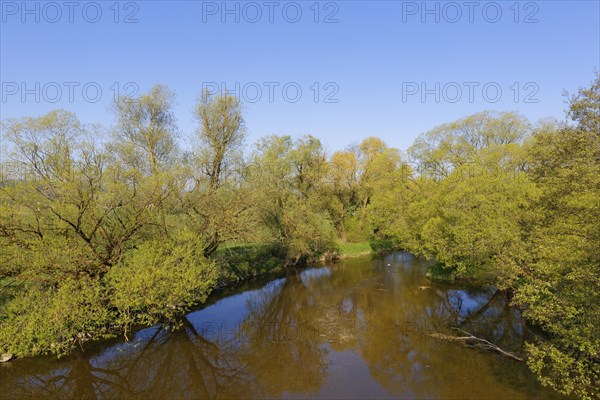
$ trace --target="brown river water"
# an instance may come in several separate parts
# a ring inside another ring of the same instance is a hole
[[[458,327],[516,354],[521,354],[523,342],[531,336],[518,311],[508,306],[503,296],[493,290],[433,283],[424,276],[429,263],[402,252],[393,252],[380,257],[351,259],[328,265],[294,270],[281,277],[252,282],[216,295],[201,308],[188,314],[183,329],[173,331],[152,327],[140,330],[126,342],[121,339],[96,343],[63,359],[48,357],[15,360],[0,366],[0,398],[134,398],[153,399],[172,398],[209,399],[265,398],[374,399],[552,399],[561,397],[539,385],[524,364],[492,352],[429,336],[433,332],[453,334],[449,327]]]

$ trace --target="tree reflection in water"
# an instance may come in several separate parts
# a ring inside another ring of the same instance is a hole
[[[273,281],[258,290],[241,292],[188,315],[183,328],[174,332],[155,327],[139,331],[131,342],[94,345],[104,350],[90,350],[62,360],[43,358],[19,360],[0,367],[0,396],[10,398],[34,397],[55,398],[206,398],[211,399],[303,397],[369,397],[436,398],[499,398],[550,397],[554,395],[541,389],[523,365],[496,355],[429,338],[426,334],[433,331],[448,332],[449,327],[457,326],[512,351],[520,351],[525,329],[519,313],[510,308],[502,295],[492,290],[480,290],[433,284],[424,278],[426,263],[403,253],[394,253],[383,258],[347,261],[327,267],[291,271],[285,278]],[[356,387],[366,388],[359,394]]]

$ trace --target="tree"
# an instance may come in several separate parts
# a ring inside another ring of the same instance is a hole
[[[371,239],[374,233],[379,227],[373,225],[374,220],[368,210],[374,197],[389,191],[389,186],[395,184],[396,174],[401,168],[401,158],[397,149],[389,148],[381,139],[374,137],[367,137],[359,145],[351,146],[347,151],[335,153],[331,160],[334,171],[333,189],[343,209],[343,221],[337,225],[342,226],[341,235],[351,241],[362,241]]]
[[[468,164],[476,168],[487,168],[507,170],[515,168],[515,162],[519,161],[518,154],[520,145],[526,137],[530,136],[531,126],[526,119],[518,114],[509,112],[498,113],[486,111],[463,118],[457,121],[441,125],[425,133],[418,137],[408,151],[413,161],[418,162],[418,168],[425,176],[440,178],[448,176],[455,167]]]
[[[330,159],[332,179],[331,188],[333,194],[336,198],[341,208],[339,215],[334,215],[334,221],[338,235],[343,241],[361,241],[360,233],[353,229],[355,225],[352,220],[358,207],[359,175],[359,164],[356,152],[348,150],[335,152]]]
[[[572,97],[568,114],[578,125],[547,126],[535,133],[528,148],[528,154],[531,166],[529,173],[541,190],[541,198],[533,205],[542,216],[533,233],[528,249],[532,256],[522,283],[516,290],[514,301],[525,309],[524,316],[550,334],[550,339],[540,339],[527,345],[529,355],[528,364],[544,384],[552,387],[565,394],[574,394],[583,398],[598,397],[597,383],[600,379],[600,269],[600,159],[600,137],[598,129],[600,118],[600,77],[589,88],[580,90],[578,94]]]
[[[596,78],[591,84],[589,88],[580,88],[577,94],[574,95],[569,98],[569,108],[566,114],[576,123],[579,130],[593,132],[600,135],[600,73],[596,71]]]
[[[87,127],[82,126],[74,115],[63,111],[53,111],[41,117],[9,121],[5,124],[8,138],[14,145],[15,150],[11,158],[13,165],[17,165],[28,171],[27,178],[1,188],[2,204],[8,208],[7,215],[12,217],[3,220],[1,228],[4,240],[22,250],[30,250],[39,268],[46,264],[47,276],[53,275],[52,269],[73,268],[84,271],[92,275],[102,275],[130,245],[142,228],[150,222],[152,211],[147,207],[151,201],[142,188],[137,190],[126,184],[128,178],[117,165],[110,165],[108,157],[91,139],[92,135]],[[55,261],[48,256],[57,250]]]
[[[156,85],[147,93],[135,99],[127,97],[120,97],[115,104],[115,111],[117,118],[117,126],[114,133],[115,137],[114,147],[120,155],[120,159],[128,165],[142,172],[156,175],[170,163],[176,151],[175,136],[176,129],[175,118],[172,110],[174,93],[163,85]]]
[[[254,163],[260,166],[264,176],[258,184],[260,186],[256,201],[260,218],[270,233],[271,238],[281,250],[288,264],[296,264],[310,256],[333,250],[335,246],[335,231],[330,211],[336,205],[327,183],[330,173],[320,141],[312,136],[305,136],[294,143],[289,136],[270,136],[259,142],[253,157]]]
[[[240,157],[240,153],[246,134],[245,122],[242,116],[242,107],[238,99],[232,96],[209,95],[208,92],[203,92],[196,108],[196,115],[200,124],[198,133],[201,144],[201,150],[196,153],[197,159],[202,172],[208,179],[210,189],[217,189],[233,171],[233,167]]]
[[[109,144],[109,149],[114,149],[117,156],[117,161],[123,163],[130,171],[144,175],[150,174],[153,179],[144,179],[151,193],[153,205],[157,207],[160,217],[160,223],[164,236],[168,235],[165,206],[165,202],[175,191],[173,177],[168,170],[174,162],[178,150],[175,141],[177,128],[172,108],[175,94],[163,85],[156,85],[147,93],[142,95],[137,98],[121,97],[115,102],[115,111],[117,119],[117,125],[113,134],[113,142]]]
[[[205,91],[201,96],[196,108],[196,115],[200,124],[198,131],[199,146],[191,153],[187,171],[188,187],[180,196],[183,212],[187,215],[193,230],[204,238],[204,254],[208,256],[213,253],[221,243],[246,237],[249,232],[247,230],[251,217],[248,212],[250,208],[249,196],[239,171],[242,159],[241,149],[245,136],[245,125],[242,115],[242,108],[239,100],[232,96],[211,96]]]

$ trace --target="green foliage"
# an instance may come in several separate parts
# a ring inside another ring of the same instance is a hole
[[[242,245],[236,245],[224,246],[215,252],[213,257],[223,270],[224,278],[227,281],[236,281],[253,277],[263,273],[267,273],[282,267],[283,263],[279,248],[272,244],[246,244]]]
[[[527,344],[529,355],[528,363],[543,383],[565,394],[588,398],[598,396],[594,384],[599,380],[600,331],[597,322],[600,317],[600,140],[598,132],[600,80],[571,98],[569,114],[578,126],[545,122],[532,130],[527,122],[515,115],[482,113],[436,128],[420,137],[408,152],[424,167],[414,181],[415,196],[407,200],[399,194],[392,195],[405,211],[394,218],[401,223],[383,224],[412,251],[437,260],[441,263],[430,271],[431,276],[453,274],[463,278],[484,279],[512,292],[514,304],[520,307],[528,321],[540,327],[548,336]],[[386,210],[385,202],[375,203],[378,208]]]
[[[112,317],[112,311],[104,306],[102,285],[96,280],[82,277],[76,278],[68,277],[58,287],[39,284],[29,284],[3,307],[0,323],[0,351],[21,355],[36,355],[50,353],[63,354],[76,344],[84,341],[91,337],[97,338],[106,336],[110,332],[108,328]]]
[[[349,214],[344,220],[344,236],[347,241],[351,243],[356,243],[361,242],[367,240],[371,237],[371,226],[365,221],[357,214]]]
[[[433,214],[423,227],[421,234],[422,246],[420,250],[424,254],[435,258],[447,267],[455,268],[458,275],[482,278],[486,276],[496,278],[505,275],[508,265],[501,261],[507,256],[514,257],[521,253],[519,247],[526,235],[525,228],[531,221],[531,216],[527,209],[530,202],[535,199],[536,193],[535,187],[526,179],[517,180],[510,176],[494,176],[484,173],[468,178],[452,179],[462,171],[457,170],[441,183],[436,196],[433,200],[437,206]]]
[[[565,351],[564,342],[562,345],[556,346],[550,342],[526,343],[526,349],[529,355],[527,363],[530,368],[539,378],[541,383],[565,394],[571,394],[581,398],[590,399],[598,398],[598,391],[597,384],[600,379],[600,363],[597,359],[578,356],[577,350]]]
[[[188,190],[180,190],[177,195],[186,225],[203,238],[205,257],[215,252],[220,244],[228,241],[247,239],[248,233],[252,231],[256,219],[250,211],[251,194],[247,192],[248,186],[241,183],[236,166],[242,161],[242,147],[246,133],[241,104],[234,96],[212,96],[203,92],[196,106],[195,115],[199,123],[197,134],[197,145],[188,153],[182,183],[188,186]]]
[[[530,173],[542,192],[540,199],[533,206],[543,216],[533,229],[529,249],[532,256],[521,284],[516,291],[514,301],[525,308],[524,316],[550,334],[550,339],[528,344],[531,357],[529,364],[543,382],[566,394],[573,394],[585,398],[598,397],[597,383],[600,379],[600,325],[600,237],[600,136],[598,130],[600,115],[600,76],[590,89],[582,89],[572,99],[569,113],[578,124],[577,126],[545,126],[535,134],[528,150],[532,165]]]
[[[114,133],[115,139],[111,146],[119,155],[120,159],[128,166],[143,172],[155,174],[164,169],[171,163],[173,157],[177,150],[174,135],[176,129],[174,116],[171,110],[175,94],[163,85],[156,85],[149,92],[136,99],[121,97],[115,102],[115,111],[117,116],[118,126]]]
[[[530,134],[531,127],[528,121],[518,114],[510,112],[497,113],[487,111],[466,117],[457,121],[441,125],[420,136],[409,149],[409,153],[413,159],[420,162],[425,176],[432,177],[447,177],[455,167],[464,165],[468,162],[478,168],[486,167],[505,168],[514,164],[520,143]]]
[[[328,251],[332,251],[336,249],[336,239],[334,227],[326,213],[322,213],[314,212],[310,205],[306,204],[299,204],[284,211],[282,218],[281,230],[284,241],[283,245],[286,250],[288,259],[296,260],[315,254],[321,254]]]
[[[570,97],[569,102],[570,100],[568,115],[573,121],[577,123],[579,129],[583,131],[594,132],[597,134],[600,132],[600,73],[596,71],[596,77],[591,83],[589,88],[584,87],[579,89],[578,93]]]
[[[456,268],[448,267],[445,265],[437,263],[432,266],[428,268],[426,275],[429,279],[436,281],[447,282],[454,282],[456,278]]]
[[[398,244],[399,243],[394,240],[388,239],[374,239],[376,240],[371,240],[369,244],[373,252],[381,252],[393,250],[398,248]]]
[[[408,151],[419,165],[420,175],[411,187],[414,193],[412,197],[404,196],[402,203],[406,212],[397,231],[406,247],[414,252],[439,261],[444,267],[455,271],[458,276],[494,281],[503,288],[509,288],[520,275],[527,253],[524,247],[531,226],[538,216],[530,209],[530,205],[539,195],[537,188],[525,174],[519,173],[523,164],[522,140],[529,135],[529,123],[517,114],[484,112],[436,128],[420,137]]]
[[[152,324],[160,322],[171,324],[176,323],[176,318],[194,304],[203,302],[218,282],[219,276],[218,269],[212,261],[206,259],[202,252],[203,244],[192,232],[179,232],[167,241],[152,240],[144,243],[127,254],[106,276],[106,280],[111,289],[110,303],[118,309],[118,321],[127,327],[133,324]]]
[[[240,102],[231,97],[202,94],[194,112],[198,120],[197,145],[183,154],[177,147],[172,92],[160,84],[136,100],[119,99],[115,107],[117,123],[109,138],[101,128],[82,125],[74,114],[59,110],[39,117],[2,121],[10,149],[3,155],[0,206],[0,351],[24,355],[67,352],[76,343],[130,329],[133,325],[163,323],[176,326],[179,317],[193,305],[204,301],[216,286],[335,252],[352,256],[398,247],[439,261],[429,272],[430,277],[485,280],[509,292],[527,320],[542,329],[544,337],[527,344],[528,364],[544,383],[563,393],[586,398],[596,397],[600,348],[600,130],[600,80],[598,76],[591,86],[570,97],[568,116],[574,123],[544,122],[534,126],[517,112],[481,112],[437,127],[421,135],[408,150],[408,158],[373,136],[329,157],[318,139],[308,134],[294,141],[290,136],[270,136],[260,140],[247,160],[258,175],[249,176],[238,167],[244,163],[245,125]]]
[[[194,191],[187,186],[195,177],[188,168],[177,161],[176,132],[172,110],[173,95],[166,87],[158,85],[138,99],[119,99],[115,107],[117,123],[111,137],[104,136],[105,130],[81,124],[75,115],[58,109],[41,117],[2,121],[5,137],[10,143],[2,157],[0,189],[0,257],[0,278],[10,277],[0,294],[0,318],[3,322],[3,334],[0,346],[20,356],[52,351],[61,354],[68,351],[76,335],[99,337],[105,334],[121,332],[132,324],[162,322],[171,324],[192,304],[202,302],[218,282],[218,269],[202,255],[207,251],[206,239],[213,239],[211,247],[240,231],[238,226],[229,231],[223,230],[244,219],[197,217],[196,210],[207,210],[212,202],[216,216],[223,209],[236,216],[240,209],[231,202],[244,196],[243,191],[234,191],[224,175],[219,175],[222,190],[207,190],[201,181]],[[62,308],[68,314],[42,321],[44,314],[52,315]],[[194,227],[194,234],[181,232],[186,227]],[[212,127],[212,134],[220,134],[219,127]],[[224,157],[228,156],[227,144],[223,144]]]
[[[279,247],[284,255],[288,264],[296,264],[312,256],[336,250],[336,232],[331,211],[336,209],[336,200],[328,185],[330,172],[321,144],[316,138],[309,136],[303,137],[294,143],[289,136],[272,136],[262,140],[257,146],[257,150],[253,156],[254,162],[268,172],[266,179],[256,182],[257,186],[255,192],[259,218],[269,231],[271,241]]]

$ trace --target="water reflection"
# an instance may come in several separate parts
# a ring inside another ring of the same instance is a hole
[[[547,398],[556,396],[540,387],[522,364],[497,355],[463,347],[427,336],[431,332],[447,332],[450,326],[460,327],[517,353],[527,332],[519,313],[508,306],[502,295],[492,290],[480,290],[432,284],[425,277],[425,262],[399,251],[374,260],[352,260],[326,267],[292,271],[284,278],[271,281],[259,289],[242,291],[188,315],[183,329],[172,332],[155,327],[142,330],[128,343],[113,342],[63,360],[43,359],[17,360],[0,368],[0,396],[4,398],[40,397],[79,398],[204,398],[210,399],[263,398]]]

